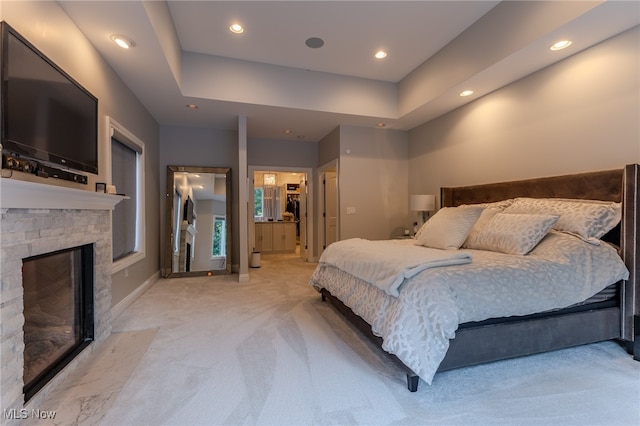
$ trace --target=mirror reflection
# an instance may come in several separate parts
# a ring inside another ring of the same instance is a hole
[[[184,166],[167,166],[167,233],[164,265],[165,277],[201,275],[211,275],[231,272],[231,177],[229,168],[192,167]]]

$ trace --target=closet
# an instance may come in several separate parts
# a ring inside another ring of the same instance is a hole
[[[285,179],[291,179],[290,173],[265,173],[259,176],[257,172],[254,178],[254,219],[255,223],[254,230],[254,250],[264,253],[284,253],[295,252],[300,236],[300,183],[287,183]],[[300,178],[296,175],[296,179]]]
[[[296,227],[297,223],[291,222],[280,221],[276,222],[255,222],[255,241],[256,251],[265,253],[274,252],[295,252],[297,242]]]

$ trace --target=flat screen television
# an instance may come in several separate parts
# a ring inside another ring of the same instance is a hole
[[[1,22],[1,80],[2,84],[1,105],[1,133],[3,154],[44,162],[45,164],[97,174],[98,170],[98,139],[97,130],[98,104],[96,98],[7,24]]]
[[[184,207],[183,220],[186,220],[188,224],[193,224],[194,214],[194,204],[190,197],[187,197],[187,199],[185,202]]]

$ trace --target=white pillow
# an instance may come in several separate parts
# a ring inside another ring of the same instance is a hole
[[[517,214],[497,213],[489,222],[477,237],[473,248],[511,254],[524,255],[530,252],[545,236],[558,219],[558,215],[528,214]]]
[[[518,198],[511,206],[504,210],[504,213],[518,213],[558,215],[560,219],[554,224],[553,229],[574,234],[586,241],[598,244],[599,239],[616,226],[621,221],[621,203],[592,200],[562,199],[547,198],[543,199],[527,198]]]
[[[469,234],[462,247],[471,249],[476,248],[477,244],[477,239],[480,234],[490,221],[496,214],[501,213],[502,209],[498,208],[485,208],[482,212],[478,219],[473,226]]]
[[[446,207],[441,209],[423,225],[416,235],[417,244],[432,248],[447,249],[459,249],[467,237],[472,227],[482,212],[483,208],[466,208]]]

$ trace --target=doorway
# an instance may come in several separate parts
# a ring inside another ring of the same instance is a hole
[[[248,247],[253,252],[259,252],[263,255],[272,255],[285,254],[290,257],[293,252],[305,261],[311,261],[313,257],[313,215],[312,176],[311,169],[302,168],[263,166],[249,166],[248,240]]]
[[[319,247],[319,251],[318,256],[321,255],[326,247],[339,239],[339,209],[338,162],[334,161],[323,166],[318,169],[318,180],[320,187],[318,201],[319,221],[318,225]]]

